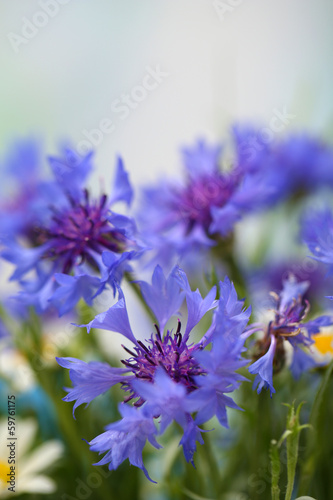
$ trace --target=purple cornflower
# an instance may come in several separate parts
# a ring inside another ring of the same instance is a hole
[[[186,460],[192,463],[197,441],[202,444],[202,430],[199,426],[216,415],[221,425],[228,426],[226,407],[239,408],[228,395],[239,387],[244,378],[235,371],[248,363],[242,356],[245,341],[252,331],[246,329],[251,309],[243,309],[243,301],[239,301],[233,285],[227,278],[220,285],[220,299],[215,301],[216,287],[212,288],[204,299],[198,290],[191,290],[185,273],[176,266],[167,279],[158,265],[154,271],[151,284],[140,282],[142,296],[156,318],[155,331],[145,342],[136,339],[129,322],[124,296],[119,289],[119,301],[107,311],[98,315],[86,326],[88,331],[95,327],[120,333],[133,343],[133,348],[123,347],[126,355],[122,361],[123,368],[112,367],[105,363],[95,362],[86,363],[74,358],[60,358],[57,363],[68,369],[73,385],[64,400],[75,401],[74,409],[82,403],[87,403],[119,382],[124,392],[124,401],[120,406],[121,420],[108,426],[105,433],[90,441],[91,449],[100,453],[107,452],[99,464],[109,463],[109,470],[114,469],[127,458],[133,464],[141,468],[149,478],[142,460],[142,451],[147,439],[156,447],[160,447],[154,437],[162,432],[175,420],[183,430],[181,442]],[[197,344],[190,341],[191,332],[207,312],[214,308],[212,325]],[[188,317],[185,328],[179,320],[174,329],[166,329],[167,322],[177,313],[185,298],[187,303]],[[159,431],[155,424],[159,423]]]
[[[249,367],[249,372],[256,375],[254,382],[254,387],[258,386],[256,392],[261,393],[262,388],[269,389],[272,396],[275,391],[273,384],[273,373],[277,373],[283,368],[286,358],[286,341],[292,347],[293,355],[291,365],[291,371],[294,377],[298,378],[304,371],[316,366],[316,362],[308,353],[309,349],[314,342],[312,336],[320,332],[321,327],[333,324],[333,316],[324,315],[307,322],[303,322],[309,312],[310,304],[304,297],[310,282],[297,282],[294,276],[291,276],[283,282],[283,290],[278,294],[271,292],[272,297],[275,302],[274,317],[266,326],[259,324],[254,325],[259,331],[263,331],[263,337],[255,342],[253,356],[256,361]]]
[[[143,189],[143,201],[138,218],[141,222],[142,228],[147,240],[153,249],[157,251],[160,260],[169,261],[172,255],[183,255],[196,249],[204,249],[216,245],[219,239],[227,237],[233,230],[235,223],[248,213],[258,210],[269,204],[276,189],[275,185],[267,175],[262,172],[256,172],[236,165],[228,170],[222,170],[219,166],[219,158],[222,150],[221,146],[209,146],[204,141],[200,141],[192,148],[186,148],[182,150],[186,173],[184,184],[179,183],[162,181],[159,186]]]
[[[70,150],[65,150],[65,158],[49,158],[56,181],[54,183],[60,195],[57,199],[51,199],[48,206],[49,216],[45,222],[37,221],[25,241],[25,247],[15,241],[7,241],[7,247],[2,253],[2,257],[17,266],[11,278],[19,281],[22,289],[20,296],[25,303],[34,305],[40,310],[45,310],[52,303],[63,314],[69,312],[81,297],[90,305],[94,296],[102,291],[108,282],[115,287],[115,281],[120,280],[124,271],[128,270],[129,262],[136,254],[136,245],[133,238],[135,230],[134,222],[130,218],[111,212],[111,205],[120,200],[130,205],[133,194],[122,160],[118,159],[113,191],[110,197],[103,195],[98,199],[93,199],[83,184],[92,167],[91,160],[91,153],[82,159]]]

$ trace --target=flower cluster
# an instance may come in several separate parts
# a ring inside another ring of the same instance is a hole
[[[333,188],[333,149],[305,135],[296,135],[270,145],[260,140],[260,133],[255,128],[247,126],[234,126],[233,133],[235,148],[235,158],[231,168],[221,168],[218,163],[223,149],[220,145],[211,146],[203,141],[198,141],[196,145],[182,150],[186,174],[184,182],[164,180],[154,187],[148,187],[143,190],[142,204],[138,214],[138,218],[147,241],[157,254],[156,261],[168,263],[173,256],[182,257],[208,249],[222,242],[233,233],[236,223],[251,213],[261,211],[287,198],[303,192],[309,192],[324,186]]]
[[[287,270],[298,269],[301,258],[288,257],[279,264],[273,262],[269,235],[257,243],[258,253],[252,262],[267,262],[260,270],[251,267],[246,248],[238,248],[243,225],[235,232],[238,221],[288,199],[287,207],[297,206],[298,213],[307,194],[321,187],[333,188],[333,154],[331,148],[302,134],[269,143],[251,126],[233,128],[234,159],[230,168],[220,164],[221,146],[200,142],[182,152],[186,173],[184,183],[164,181],[157,186],[145,188],[137,216],[141,226],[140,234],[132,217],[114,211],[115,204],[122,202],[128,210],[133,201],[133,190],[121,158],[117,158],[113,186],[97,196],[88,191],[87,180],[93,168],[93,153],[81,157],[66,147],[60,157],[49,157],[52,179],[43,177],[39,143],[32,141],[20,142],[6,161],[6,175],[17,181],[9,197],[1,182],[0,227],[1,256],[15,267],[11,279],[21,287],[15,301],[9,306],[6,297],[0,309],[0,341],[24,354],[35,373],[45,345],[39,314],[57,312],[61,315],[78,311],[88,313],[88,308],[75,308],[81,299],[91,307],[96,297],[109,288],[113,291],[114,304],[103,313],[91,312],[90,323],[77,325],[89,331],[93,328],[116,332],[124,337],[123,356],[115,366],[99,360],[98,344],[89,337],[89,351],[83,341],[75,358],[68,338],[52,355],[61,367],[68,369],[72,384],[63,400],[73,403],[73,417],[77,407],[93,400],[118,384],[124,397],[119,406],[120,419],[107,425],[104,432],[89,440],[90,450],[103,455],[96,465],[106,465],[112,471],[127,459],[151,480],[143,461],[143,451],[147,441],[157,449],[161,448],[159,438],[173,422],[181,431],[180,441],[186,461],[193,465],[197,444],[204,444],[205,425],[214,417],[222,426],[228,427],[227,408],[239,409],[235,393],[246,379],[245,365],[254,379],[252,398],[264,388],[275,394],[273,379],[290,361],[290,371],[296,380],[304,371],[321,366],[311,351],[318,337],[322,354],[333,354],[332,333],[320,330],[333,324],[333,315],[308,316],[311,300],[318,309],[326,290],[320,268],[288,274]],[[302,237],[316,260],[327,264],[331,274],[333,262],[333,213],[326,209],[321,211],[308,211],[302,219]],[[139,337],[128,314],[123,277],[155,321],[143,338]],[[263,305],[262,296],[270,289],[270,320],[249,324],[251,308],[238,298],[234,284],[259,311]],[[156,260],[151,283],[132,280],[132,262],[136,260],[138,273],[144,268],[141,255],[152,249]],[[204,266],[195,265],[195,279],[178,266],[178,261],[184,257],[205,257]],[[191,279],[208,284],[208,293],[204,296],[190,285]],[[284,278],[282,291],[275,284],[282,274]],[[76,425],[70,420],[69,428],[73,435]],[[53,369],[61,378],[67,372]],[[163,266],[173,269],[166,277]],[[25,328],[16,327],[18,317]],[[77,323],[87,322],[84,315]]]
[[[109,425],[105,432],[90,442],[91,449],[100,453],[107,452],[99,464],[109,463],[109,469],[114,469],[127,458],[134,465],[141,468],[149,478],[142,460],[142,450],[147,440],[157,448],[161,447],[156,440],[157,435],[163,433],[172,421],[177,422],[184,431],[180,441],[186,460],[192,463],[197,441],[203,443],[202,430],[199,426],[216,416],[221,425],[227,426],[226,407],[238,408],[229,395],[245,378],[236,371],[248,363],[242,356],[245,340],[253,331],[246,328],[251,310],[243,308],[243,301],[239,301],[233,284],[226,278],[224,282],[220,282],[220,298],[215,300],[216,290],[214,286],[204,299],[198,290],[192,292],[185,274],[180,268],[175,268],[167,279],[158,265],[154,271],[151,284],[140,282],[142,296],[156,318],[155,332],[144,342],[137,340],[130,325],[124,297],[121,291],[119,301],[107,311],[98,315],[87,326],[88,331],[94,327],[119,332],[134,344],[132,349],[124,348],[127,358],[122,360],[123,368],[112,367],[107,364],[94,361],[87,363],[74,358],[60,358],[57,363],[68,369],[73,385],[64,401],[75,401],[74,408],[83,403],[87,403],[119,382],[125,394],[124,403],[120,405],[121,421]],[[198,343],[191,342],[191,332],[207,312],[214,308],[213,323]],[[166,329],[169,319],[176,314],[186,298],[188,317],[185,329],[179,320],[175,329]],[[128,406],[129,401],[134,405]]]

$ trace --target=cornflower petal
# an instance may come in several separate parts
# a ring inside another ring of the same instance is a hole
[[[151,482],[155,482],[150,477],[143,463],[142,452],[144,446],[147,440],[158,449],[162,447],[156,442],[155,437],[157,430],[155,426],[153,417],[145,415],[142,408],[137,409],[120,405],[119,410],[123,417],[123,419],[107,426],[105,432],[89,442],[91,451],[98,451],[100,454],[107,451],[106,455],[96,465],[108,464],[109,471],[117,468],[122,462],[128,458],[131,464],[143,470],[146,476]]]
[[[198,289],[196,291],[192,291],[188,282],[185,272],[177,266],[172,272],[178,281],[179,285],[185,290],[188,313],[188,318],[185,333],[183,339],[184,342],[186,342],[192,329],[194,328],[208,311],[214,308],[218,305],[218,301],[215,300],[216,294],[216,286],[212,287],[205,298],[203,299]]]
[[[121,201],[125,202],[129,207],[132,202],[134,193],[131,185],[129,179],[129,175],[126,171],[124,167],[123,160],[118,156],[117,161],[116,170],[114,179],[113,188],[111,195],[111,204],[116,202]]]
[[[270,346],[266,354],[260,358],[248,368],[249,372],[253,374],[257,374],[253,385],[254,389],[257,385],[257,393],[259,394],[263,387],[269,388],[271,397],[272,397],[272,394],[276,392],[273,386],[273,361],[275,353],[276,345],[276,337],[273,335],[271,335],[271,341]]]
[[[73,415],[75,419],[75,409],[83,403],[89,404],[93,399],[102,394],[116,384],[127,378],[123,376],[129,369],[118,368],[114,368],[106,363],[92,361],[88,363],[72,357],[55,358],[60,366],[69,369],[69,375],[74,387],[66,389],[69,393],[62,399],[65,401],[75,401],[73,408]]]
[[[166,279],[161,267],[158,264],[153,272],[152,281],[152,285],[142,281],[138,282],[141,288],[141,292],[147,304],[154,314],[159,324],[161,331],[163,332],[165,325],[172,316],[177,313],[184,299],[184,294],[181,290],[177,280],[172,271],[167,279]]]
[[[115,332],[120,333],[130,340],[135,344],[137,344],[137,341],[132,331],[129,320],[125,300],[122,291],[118,289],[120,300],[110,308],[106,311],[97,315],[92,321],[87,324],[78,325],[76,326],[82,327],[86,327],[89,334],[91,328],[96,328],[103,329]]]

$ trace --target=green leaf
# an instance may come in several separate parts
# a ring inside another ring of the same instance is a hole
[[[333,359],[328,366],[324,377],[319,387],[312,409],[310,417],[310,424],[317,430],[317,422],[320,415],[321,408],[323,403],[324,396],[330,380],[333,368]]]

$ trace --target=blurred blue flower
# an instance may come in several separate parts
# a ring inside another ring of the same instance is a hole
[[[109,284],[114,287],[121,279],[124,272],[130,269],[127,261],[135,258],[138,247],[134,239],[136,228],[131,218],[113,213],[110,206],[116,202],[122,201],[129,205],[134,195],[121,159],[117,160],[116,170],[113,189],[109,197],[105,194],[98,199],[91,199],[88,190],[83,187],[92,167],[92,153],[83,158],[67,148],[62,158],[50,158],[50,163],[55,179],[53,183],[54,189],[58,196],[50,198],[43,208],[49,215],[47,219],[36,218],[29,234],[25,235],[24,246],[14,238],[6,239],[6,245],[1,254],[3,258],[15,265],[15,269],[11,279],[19,281],[21,287],[20,298],[25,304],[35,306],[40,313],[52,305],[56,307],[61,315],[70,311],[81,297],[90,305],[93,299]]]
[[[306,281],[298,282],[294,276],[290,275],[288,279],[284,280],[282,291],[278,294],[271,292],[272,298],[275,303],[274,310],[274,316],[267,326],[260,324],[255,325],[259,331],[263,331],[263,337],[255,342],[253,356],[256,360],[249,368],[249,372],[257,375],[254,382],[254,388],[256,387],[259,394],[263,388],[269,389],[271,394],[275,392],[273,385],[273,372],[278,373],[283,367],[285,363],[285,342],[289,343],[292,348],[293,356],[290,368],[294,377],[298,378],[304,370],[317,366],[309,351],[309,349],[314,342],[312,336],[320,332],[321,327],[333,325],[333,316],[324,315],[312,320],[304,322],[310,307],[309,303],[304,297],[310,283]]]
[[[236,146],[237,163],[241,169],[255,173],[260,173],[276,185],[275,196],[277,201],[302,192],[308,193],[321,188],[333,187],[333,149],[322,141],[300,133],[294,133],[278,141],[274,136],[270,138],[264,137],[263,130],[250,125],[237,124],[233,129]]]
[[[143,233],[151,247],[158,253],[159,262],[170,261],[173,255],[182,256],[199,249],[207,249],[211,246],[215,245],[219,237],[225,237],[233,231],[235,223],[247,214],[261,209],[271,204],[274,199],[276,190],[275,179],[270,178],[265,171],[254,171],[244,166],[240,167],[236,165],[227,170],[222,170],[219,166],[219,158],[222,150],[222,146],[210,146],[201,140],[191,148],[184,148],[182,152],[186,173],[185,183],[162,180],[157,187],[148,187],[143,190],[143,199],[138,215],[138,219],[141,223]]]
[[[156,448],[155,435],[163,433],[172,421],[176,421],[184,431],[181,440],[186,460],[192,463],[197,441],[203,443],[199,426],[216,415],[221,425],[228,426],[226,407],[239,408],[228,395],[235,390],[245,378],[235,371],[249,362],[242,357],[245,340],[253,332],[246,327],[251,311],[243,308],[244,302],[238,300],[233,284],[226,278],[224,282],[220,282],[220,300],[215,300],[216,286],[203,298],[198,290],[192,292],[185,274],[179,267],[175,267],[167,278],[160,267],[156,265],[151,284],[139,282],[143,298],[156,318],[155,332],[144,342],[136,339],[131,327],[124,297],[119,288],[119,301],[105,312],[98,315],[86,326],[88,331],[95,327],[120,333],[133,343],[133,348],[123,347],[129,357],[121,361],[125,368],[115,368],[99,362],[85,363],[74,358],[59,358],[58,363],[69,370],[73,388],[69,388],[65,401],[75,401],[74,409],[84,402],[88,403],[118,382],[126,394],[121,410],[122,420],[107,427],[108,431],[89,442],[93,451],[108,452],[99,464],[109,463],[109,469],[115,469],[126,457],[133,464],[139,467],[148,475],[142,461],[142,450],[147,438]],[[212,324],[197,344],[190,341],[191,332],[207,312],[214,309]],[[185,297],[187,302],[188,318],[184,331],[179,320],[175,331],[165,328],[170,319],[178,313]],[[124,403],[132,402],[133,406],[128,409]],[[159,421],[159,432],[154,426]]]

